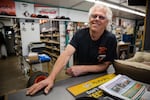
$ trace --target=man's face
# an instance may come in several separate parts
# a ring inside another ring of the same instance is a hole
[[[95,8],[89,17],[90,29],[93,31],[99,32],[104,30],[106,27],[108,23],[108,19],[106,17],[106,10],[101,8]]]

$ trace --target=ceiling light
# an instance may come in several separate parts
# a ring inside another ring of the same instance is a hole
[[[139,12],[128,8],[122,7],[118,5],[116,5],[109,3],[97,0],[84,0],[86,1],[96,3],[102,4],[111,8],[123,11],[134,14],[138,15],[143,16],[145,17],[145,13]]]

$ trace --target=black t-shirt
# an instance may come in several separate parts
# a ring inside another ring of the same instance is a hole
[[[89,28],[84,28],[86,29],[82,29],[78,31],[77,31],[70,42],[70,44],[74,47],[75,47],[76,50],[75,55],[75,60],[76,64],[81,65],[90,65],[99,64],[103,62],[104,61],[113,61],[117,56],[116,51],[117,41],[115,35],[105,30],[103,34],[98,40],[94,41],[91,39],[89,31]]]

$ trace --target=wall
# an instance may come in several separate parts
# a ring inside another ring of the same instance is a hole
[[[21,34],[22,46],[22,50],[23,56],[27,56],[29,52],[28,47],[29,43],[32,42],[40,42],[40,29],[38,20],[34,20],[34,22],[26,22],[26,20],[24,19],[20,19],[20,28]]]
[[[30,16],[33,12],[34,14],[34,4],[32,4],[21,2],[15,2],[16,12],[16,17],[25,18],[30,18]]]
[[[84,22],[88,22],[88,12],[86,12],[74,10],[69,9],[59,8],[59,16],[63,16],[68,17],[72,20],[70,21]]]

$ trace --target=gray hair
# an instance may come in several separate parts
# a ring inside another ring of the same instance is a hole
[[[100,4],[94,4],[89,10],[88,16],[90,17],[94,9],[97,8],[105,9],[106,11],[106,18],[108,19],[108,23],[107,28],[109,28],[112,23],[112,15],[113,17],[112,10],[110,8],[104,5]]]

